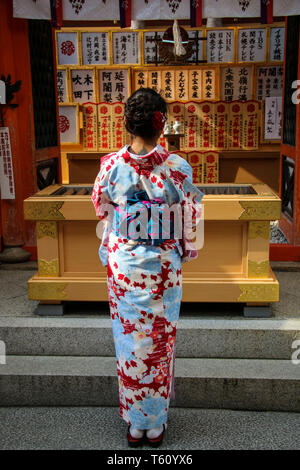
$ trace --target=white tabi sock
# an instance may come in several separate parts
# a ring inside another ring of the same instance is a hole
[[[130,429],[130,433],[132,437],[138,439],[142,437],[144,433],[144,430],[142,430],[135,428],[131,426]]]
[[[164,428],[162,424],[161,426],[147,430],[147,432],[146,433],[148,438],[153,439],[157,438],[162,432],[163,432]],[[165,424],[165,429],[167,428],[167,424]]]

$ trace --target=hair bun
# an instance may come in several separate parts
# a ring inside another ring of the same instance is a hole
[[[128,99],[125,105],[125,112],[124,114],[126,118],[125,125],[127,131],[134,135],[139,136],[145,139],[153,139],[163,127],[161,127],[164,116],[167,111],[167,104],[160,94],[159,94],[154,90],[150,88],[141,88],[134,92]],[[160,119],[158,119],[158,111],[160,114]]]

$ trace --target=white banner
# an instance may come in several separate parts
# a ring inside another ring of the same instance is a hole
[[[36,3],[32,0],[13,0],[13,16],[17,18],[38,19],[43,19],[47,20],[51,18],[50,8],[50,4],[49,0],[38,0]]]
[[[265,103],[265,123],[264,136],[265,140],[281,140],[281,130],[282,108],[282,97],[267,97]]]
[[[77,32],[58,32],[57,37],[58,61],[58,65],[78,65],[79,63],[78,47]]]
[[[132,18],[140,20],[169,19],[190,19],[190,0],[148,0],[148,4],[143,0],[133,0]],[[231,17],[246,18],[260,17],[260,0],[203,0],[203,17],[206,18],[210,17],[215,18]],[[274,0],[274,16],[300,15],[300,0]]]
[[[87,20],[110,20],[119,19],[119,0],[87,0],[83,1],[77,0],[69,1],[71,0],[63,0],[63,16],[64,20],[76,20],[80,21]]]
[[[1,127],[0,130],[0,193],[1,199],[15,199],[15,192],[14,181],[13,166],[11,150],[9,127]]]
[[[80,21],[87,20],[119,20],[119,4],[118,0],[106,0],[106,3],[102,0],[85,0],[84,2],[79,0],[63,0],[63,20],[76,20]],[[13,16],[18,18],[39,19],[51,19],[50,4],[50,0],[37,0],[36,2],[32,0],[13,0],[14,11]]]
[[[119,20],[119,1],[117,0],[77,0],[63,0],[63,16],[64,20],[76,20],[80,21],[87,20]],[[132,19],[141,20],[170,19],[190,19],[190,0],[144,0],[132,0]],[[260,0],[203,0],[203,18],[211,17],[213,18],[232,17],[246,18],[253,17],[260,17]],[[13,0],[14,12],[14,17],[38,19],[50,19],[50,4],[49,0]],[[300,0],[274,0],[274,16],[300,15]]]
[[[74,143],[74,144],[78,143],[79,138],[78,131],[78,118],[77,107],[72,105],[68,106],[61,105],[63,106],[59,106],[59,118],[60,140],[61,143],[70,143],[68,144]]]
[[[299,15],[300,13],[300,4],[299,0],[274,0],[274,15],[277,16],[284,16]]]

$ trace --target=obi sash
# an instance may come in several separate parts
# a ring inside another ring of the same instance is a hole
[[[116,235],[140,243],[158,246],[165,242],[174,240],[174,216],[171,211],[170,217],[163,217],[163,210],[168,205],[162,198],[156,198],[150,199],[146,191],[142,190],[136,192],[132,197],[126,199],[126,204],[115,204],[114,216],[112,228],[112,232]]]

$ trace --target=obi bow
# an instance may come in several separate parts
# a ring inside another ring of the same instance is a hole
[[[143,243],[153,245],[159,245],[165,241],[174,239],[174,218],[173,213],[168,210],[167,216],[163,217],[163,210],[169,205],[161,198],[150,198],[145,190],[135,192],[134,195],[126,200],[126,204],[115,205],[115,209],[113,229],[116,235],[124,237],[128,239],[132,239],[139,243]]]

